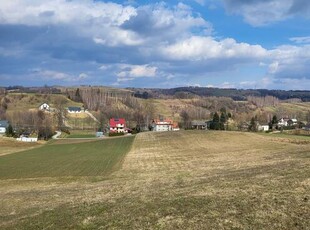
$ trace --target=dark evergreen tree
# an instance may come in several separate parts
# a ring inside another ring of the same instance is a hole
[[[272,119],[269,123],[269,127],[270,129],[277,128],[278,120],[276,115],[275,114],[272,118]]]
[[[7,137],[13,137],[14,136],[14,132],[13,128],[11,124],[9,124],[9,126],[7,128],[5,133]]]
[[[249,131],[256,132],[257,130],[257,125],[256,118],[254,117],[252,117],[251,120],[249,127]]]
[[[220,130],[221,129],[220,124],[220,118],[217,112],[215,112],[213,116],[213,117],[212,121],[210,125],[210,129],[216,130]]]
[[[227,119],[226,113],[222,112],[220,118],[220,122],[222,123],[226,123]]]
[[[213,116],[213,122],[220,122],[220,120],[219,116],[217,112],[215,112]]]

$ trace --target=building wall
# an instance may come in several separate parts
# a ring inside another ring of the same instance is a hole
[[[155,127],[155,129],[153,130],[158,131],[171,131],[172,129],[172,125],[168,124],[156,124]]]
[[[6,132],[6,128],[2,127],[0,127],[0,134],[4,134]]]
[[[15,139],[18,141],[27,142],[37,142],[38,140],[38,138],[30,138],[26,137],[23,137]]]
[[[50,108],[51,107],[47,104],[46,103],[42,104],[39,108],[41,110],[49,110]]]

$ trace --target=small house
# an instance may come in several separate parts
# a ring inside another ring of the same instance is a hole
[[[289,119],[287,123],[288,123],[288,126],[292,126],[297,125],[298,122],[297,119]]]
[[[278,120],[278,126],[288,126],[288,121],[291,119],[287,118],[282,118]]]
[[[39,110],[46,111],[50,111],[50,106],[46,103],[44,103],[39,106]]]
[[[82,111],[83,110],[79,107],[68,107],[68,113],[81,113]]]
[[[0,135],[1,135],[5,134],[7,127],[8,129],[9,124],[10,123],[6,120],[0,120]]]
[[[204,121],[195,120],[191,122],[191,125],[192,129],[203,130],[207,129],[207,123]]]
[[[109,127],[110,127],[109,129],[110,133],[126,133],[129,131],[126,128],[126,123],[124,118],[111,118],[109,122]]]
[[[265,131],[263,132],[269,131],[269,125],[258,125],[258,131]]]
[[[166,119],[167,120],[161,119],[157,120],[153,120],[152,124],[153,130],[154,131],[172,131],[178,127],[175,127],[176,123],[175,125],[172,120]]]

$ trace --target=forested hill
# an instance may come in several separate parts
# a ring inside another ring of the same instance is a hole
[[[6,92],[35,93],[54,93],[58,94],[65,93],[71,96],[71,99],[75,100],[74,97],[78,88],[81,94],[80,96],[93,95],[89,98],[94,98],[94,94],[96,97],[102,94],[105,99],[108,96],[121,98],[125,97],[126,98],[130,95],[134,95],[135,97],[147,99],[150,98],[173,98],[186,99],[199,96],[204,97],[227,97],[237,101],[246,101],[249,96],[261,97],[272,96],[281,100],[298,99],[304,102],[310,102],[310,90],[291,90],[287,91],[283,90],[251,89],[236,89],[232,88],[228,89],[203,87],[181,87],[168,89],[152,88],[129,88],[125,89],[100,86],[93,87],[89,86],[71,87],[59,87],[55,86],[33,87],[12,86],[0,88],[0,95]]]
[[[226,89],[218,88],[196,87],[178,87],[180,88],[162,89],[156,89],[134,88],[130,88],[130,90],[134,91],[136,97],[145,98],[160,98],[165,96],[169,96],[182,99],[187,98],[198,96],[211,97],[209,96],[222,97],[227,97],[231,98],[236,101],[242,101],[247,100],[247,96],[256,96],[258,97],[273,96],[281,100],[293,99],[299,99],[303,101],[310,101],[310,90],[292,90],[288,91],[282,90],[253,89]]]

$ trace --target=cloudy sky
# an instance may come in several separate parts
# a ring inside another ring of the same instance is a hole
[[[151,87],[168,88],[182,86],[193,86],[282,89],[310,89],[310,0],[201,0],[139,1],[63,0],[0,0],[0,86],[18,85],[31,86],[56,85],[102,85],[120,87]]]

